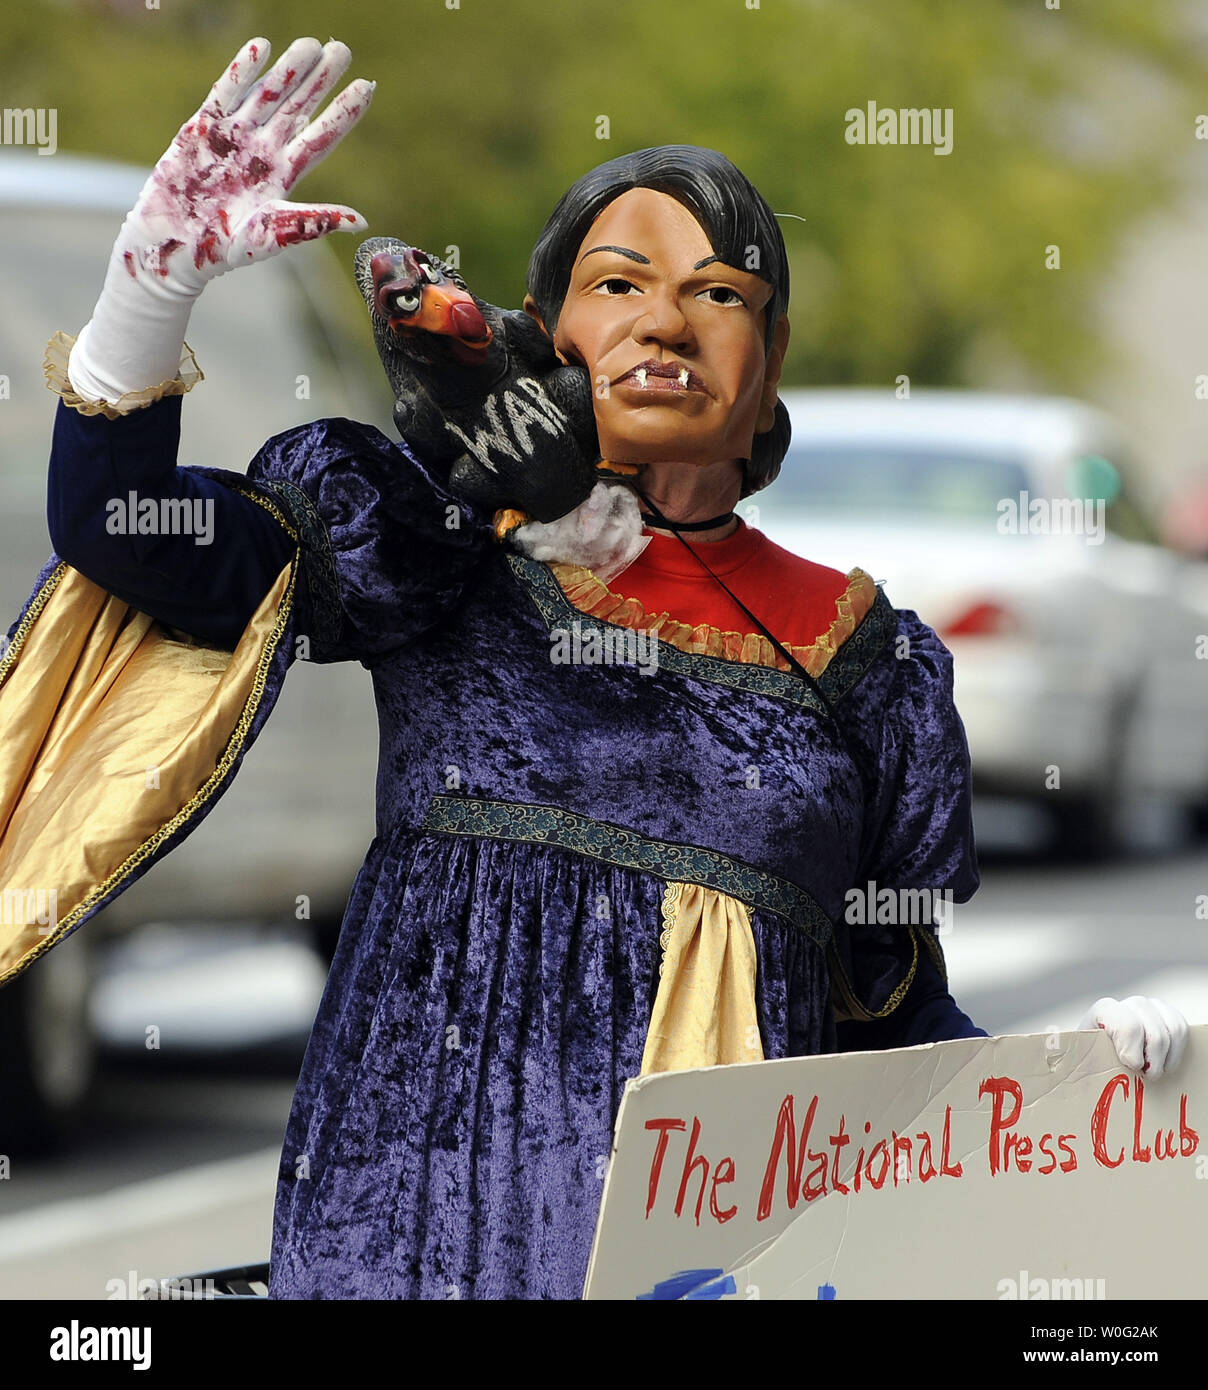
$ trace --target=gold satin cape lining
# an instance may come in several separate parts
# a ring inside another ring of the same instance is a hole
[[[62,563],[36,594],[0,666],[0,975],[4,983],[62,938],[82,917],[199,810],[215,791],[239,752],[264,692],[266,675],[291,611],[296,568],[292,560],[280,573],[231,652],[182,638]],[[36,921],[25,908],[56,894],[50,923]]]

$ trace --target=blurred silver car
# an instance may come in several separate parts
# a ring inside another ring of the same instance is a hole
[[[294,920],[298,895],[307,895],[312,922],[328,928],[338,924],[357,866],[373,834],[376,725],[370,680],[355,663],[316,671],[302,662],[291,672],[274,713],[230,790],[193,835],[78,934],[0,993],[0,1149],[48,1135],[88,1083],[87,956],[90,941],[141,922],[225,918]],[[45,519],[46,466],[57,399],[46,387],[41,364],[47,340],[57,328],[74,334],[88,319],[104,279],[111,244],[149,171],[110,162],[61,154],[47,160],[25,151],[0,151],[0,374],[8,378],[8,397],[0,405],[0,602],[5,630],[15,618],[51,548]],[[193,313],[188,338],[207,377],[184,400],[180,463],[203,463],[242,471],[264,440],[282,430],[321,416],[350,416],[390,430],[392,397],[375,362],[360,300],[338,273],[332,245],[311,243],[208,287]]]
[[[955,701],[968,729],[976,787],[986,792],[1030,797],[1053,813],[1065,850],[1092,853],[1110,848],[1122,805],[1138,794],[1198,805],[1208,794],[1208,662],[1197,658],[1197,638],[1208,632],[1208,567],[1161,546],[1135,495],[1131,464],[1118,430],[1105,414],[1070,398],[918,390],[901,400],[891,391],[836,389],[781,392],[792,418],[793,442],[777,483],[739,508],[784,548],[844,571],[859,565],[884,584],[895,607],[916,609],[955,654]]]

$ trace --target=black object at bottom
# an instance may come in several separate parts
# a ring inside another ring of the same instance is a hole
[[[155,1300],[190,1301],[211,1301],[218,1298],[268,1299],[269,1263],[233,1267],[180,1276],[174,1276],[160,1280],[160,1292],[143,1296]]]

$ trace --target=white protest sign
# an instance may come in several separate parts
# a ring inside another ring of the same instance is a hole
[[[1208,1024],[1194,1028],[1180,1068],[1149,1082],[1121,1067],[1110,1039],[1101,1031],[960,1040],[891,1051],[776,1060],[654,1075],[629,1082],[622,1100],[584,1296],[588,1298],[1203,1298],[1208,1292]]]

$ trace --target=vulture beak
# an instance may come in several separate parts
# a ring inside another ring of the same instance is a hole
[[[409,321],[417,330],[446,335],[458,339],[467,348],[485,351],[494,336],[471,295],[451,284],[439,285],[424,285],[419,312]]]
[[[403,257],[384,251],[373,257],[369,264],[377,310],[386,319],[394,333],[408,338],[425,332],[446,338],[455,357],[467,363],[481,362],[494,336],[472,295],[442,277],[433,284],[414,263],[409,266]]]

